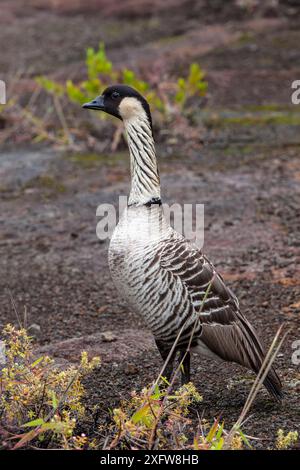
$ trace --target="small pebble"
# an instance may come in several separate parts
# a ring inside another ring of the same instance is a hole
[[[127,364],[125,367],[124,371],[126,375],[133,375],[137,373],[138,372],[138,368],[133,364]]]
[[[103,342],[112,342],[117,340],[117,336],[112,332],[110,331],[106,331],[101,334],[101,338]]]

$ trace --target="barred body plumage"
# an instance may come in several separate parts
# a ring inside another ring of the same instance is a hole
[[[238,300],[224,282],[211,263],[196,246],[174,230],[166,221],[160,201],[160,183],[152,131],[152,122],[148,104],[136,91],[126,86],[119,85],[106,89],[101,98],[101,109],[122,119],[125,125],[130,153],[131,179],[131,188],[128,204],[114,232],[109,249],[109,264],[113,280],[119,292],[131,306],[133,310],[142,315],[146,323],[153,333],[162,357],[166,358],[180,330],[182,330],[176,349],[182,352],[186,350],[193,332],[191,348],[204,357],[226,361],[233,361],[258,373],[265,356],[262,346],[254,329],[240,310]],[[281,396],[281,382],[275,371],[272,367],[263,383],[278,400]],[[189,356],[187,356],[184,366],[183,381],[189,380]],[[97,109],[94,100],[89,106],[93,109]]]

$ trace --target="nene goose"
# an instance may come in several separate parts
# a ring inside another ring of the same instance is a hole
[[[83,106],[84,108],[103,111],[122,120],[126,130],[130,155],[131,173],[131,189],[127,206],[113,234],[109,250],[109,264],[112,277],[118,291],[134,310],[142,316],[151,330],[163,360],[170,356],[166,375],[171,373],[175,354],[169,354],[177,337],[176,353],[179,351],[183,359],[182,376],[183,383],[190,381],[190,350],[197,352],[205,358],[236,362],[258,373],[265,355],[263,349],[255,331],[240,310],[237,298],[226,285],[209,260],[196,246],[174,230],[165,220],[161,203],[160,182],[152,130],[152,120],[148,103],[135,89],[124,85],[115,85],[107,88],[101,96]],[[270,369],[264,383],[268,391],[277,399],[281,399],[281,382],[274,369]],[[193,331],[191,347],[186,351]],[[182,334],[177,338],[180,330]]]

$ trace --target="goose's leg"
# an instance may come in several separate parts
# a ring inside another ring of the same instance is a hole
[[[166,365],[165,369],[162,375],[168,380],[168,383],[170,380],[172,375],[174,364],[175,354],[173,354]],[[157,346],[162,358],[164,362],[167,360],[170,350],[165,348],[160,341],[155,340]]]
[[[182,360],[181,375],[181,381],[182,385],[186,384],[186,383],[190,382],[190,352],[185,350],[181,350],[180,352],[179,361],[180,363]]]

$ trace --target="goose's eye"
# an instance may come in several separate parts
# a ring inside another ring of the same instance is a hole
[[[111,95],[112,99],[116,99],[119,98],[120,94],[119,93],[115,91],[115,93],[114,91]]]

